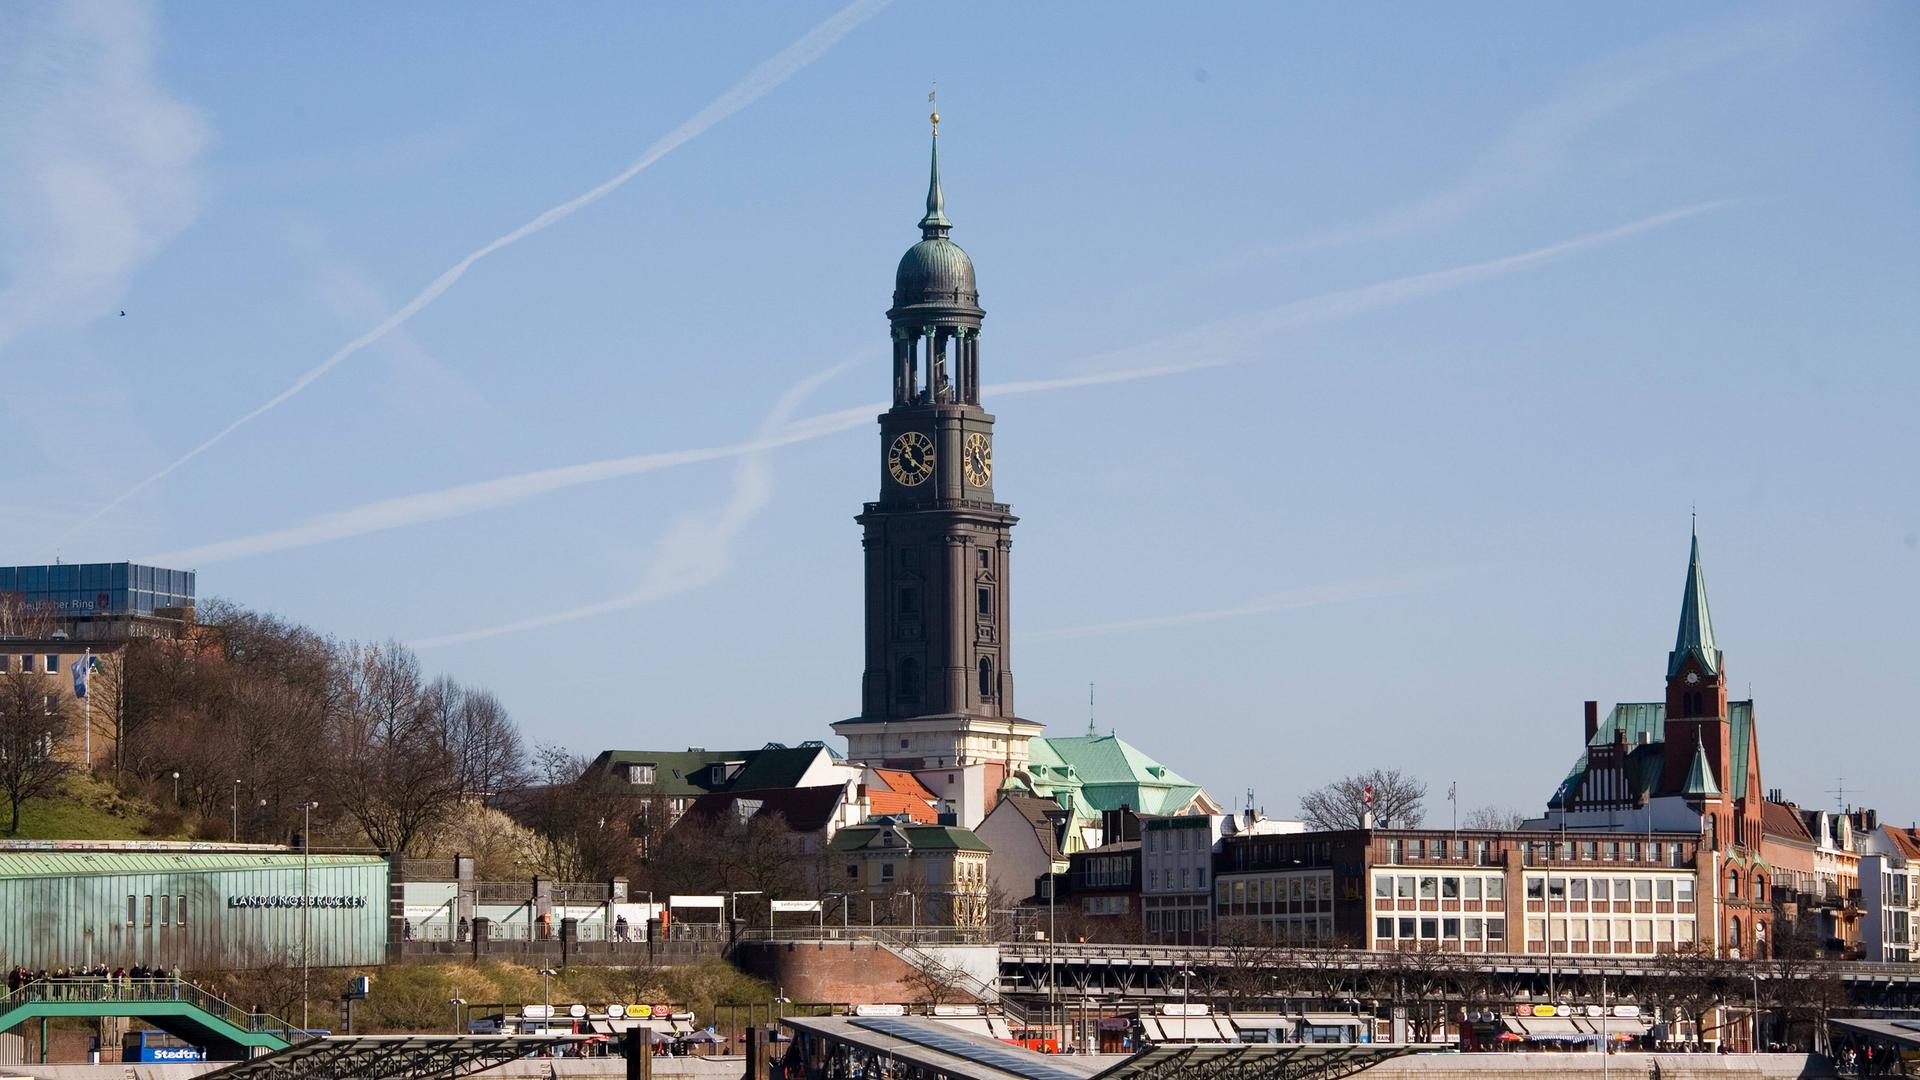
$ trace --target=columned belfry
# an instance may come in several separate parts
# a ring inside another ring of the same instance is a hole
[[[1014,715],[1009,592],[1010,531],[1017,519],[993,495],[993,418],[980,405],[980,330],[982,318],[973,266],[967,254],[951,240],[940,177],[936,112],[930,178],[920,238],[900,260],[889,318],[892,340],[892,407],[880,416],[879,495],[856,519],[865,529],[865,661],[860,716],[833,725],[846,738],[852,760],[910,768],[939,768],[991,762],[1015,769],[1027,763],[1027,741],[1042,729]]]

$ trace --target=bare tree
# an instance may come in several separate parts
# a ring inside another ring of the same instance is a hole
[[[10,809],[9,835],[19,832],[22,803],[51,794],[71,767],[59,755],[59,749],[68,739],[70,701],[57,692],[44,674],[12,670],[0,675],[0,791],[6,795]]]
[[[512,799],[516,815],[539,837],[541,872],[560,880],[602,880],[625,874],[639,884],[640,861],[657,848],[664,837],[669,816],[665,800],[659,796],[635,795],[613,789],[587,770],[588,761],[557,745],[540,745],[533,754],[532,783]]]
[[[462,793],[452,754],[441,729],[433,725],[416,658],[403,645],[392,643],[351,648],[341,671],[343,707],[336,726],[330,784],[344,808],[378,849],[396,854],[406,854],[423,834],[444,821],[458,804]]]
[[[915,994],[915,1000],[930,1005],[946,1004],[966,995],[954,985],[960,977],[959,971],[926,954],[920,954],[920,959],[911,964],[908,974],[901,981]]]
[[[1461,819],[1461,828],[1472,830],[1511,831],[1519,828],[1531,816],[1516,807],[1489,804],[1477,807],[1467,812]]]
[[[29,604],[20,594],[0,594],[0,637],[44,639],[49,637],[61,626],[57,611],[49,603]]]
[[[1362,829],[1366,811],[1371,809],[1378,827],[1416,828],[1424,818],[1423,801],[1427,793],[1426,784],[1397,769],[1376,769],[1350,776],[1312,791],[1300,798],[1302,819],[1314,830]]]

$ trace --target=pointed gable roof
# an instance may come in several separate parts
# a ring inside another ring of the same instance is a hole
[[[1700,736],[1696,731],[1696,750],[1682,791],[1683,795],[1691,797],[1717,797],[1721,791],[1715,782],[1710,764],[1705,753],[1703,742]]]
[[[1698,538],[1696,530],[1693,535],[1682,608],[1674,650],[1670,653],[1668,678],[1679,675],[1689,657],[1697,657],[1705,673],[1716,674],[1720,671],[1721,653],[1716,646],[1700,558]]]

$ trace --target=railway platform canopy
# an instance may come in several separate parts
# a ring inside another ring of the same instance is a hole
[[[1401,1044],[1311,1044],[1289,1043],[1173,1044],[1151,1047],[1131,1055],[1045,1055],[990,1038],[971,1034],[930,1017],[797,1017],[781,1020],[794,1036],[788,1052],[789,1074],[835,1080],[859,1077],[892,1080],[1188,1080],[1333,1080],[1358,1073],[1383,1061],[1431,1047]]]
[[[483,1035],[446,1035],[328,1036],[311,1039],[273,1053],[239,1062],[202,1075],[199,1080],[433,1080],[452,1080],[582,1041],[582,1036],[568,1034],[533,1036]]]

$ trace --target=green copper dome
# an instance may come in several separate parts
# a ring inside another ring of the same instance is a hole
[[[978,307],[978,293],[973,264],[965,251],[947,237],[952,224],[944,212],[944,197],[940,180],[937,132],[932,147],[930,178],[925,214],[920,222],[924,238],[905,253],[897,267],[893,306],[897,309],[924,305]]]
[[[922,304],[977,305],[978,295],[974,269],[969,256],[958,245],[942,236],[919,241],[904,254],[897,269],[893,306],[902,307]]]

